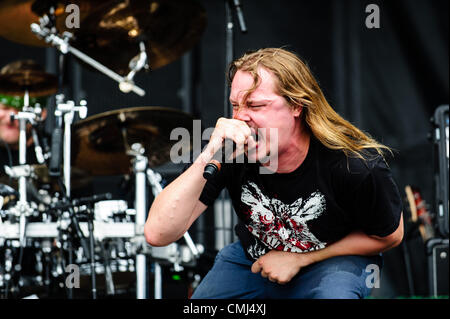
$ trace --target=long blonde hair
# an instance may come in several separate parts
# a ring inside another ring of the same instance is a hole
[[[230,84],[238,70],[248,72],[253,76],[254,84],[246,94],[246,98],[255,90],[259,83],[258,68],[263,67],[272,72],[279,81],[275,84],[279,94],[284,97],[293,109],[302,107],[302,119],[304,124],[321,143],[328,148],[336,150],[341,150],[348,156],[355,156],[366,159],[368,149],[375,149],[384,159],[384,150],[392,152],[390,148],[378,142],[343,118],[330,106],[318,84],[307,65],[292,52],[279,48],[265,48],[253,52],[249,52],[231,63],[228,70],[228,80]]]

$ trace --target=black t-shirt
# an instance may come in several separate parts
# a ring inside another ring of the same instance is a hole
[[[360,230],[369,235],[386,236],[397,230],[402,209],[402,202],[389,168],[382,157],[376,154],[374,150],[369,150],[366,160],[354,157],[348,157],[341,151],[331,150],[322,145],[316,138],[312,137],[306,159],[295,171],[285,174],[259,174],[259,164],[223,164],[221,170],[216,177],[207,182],[199,199],[207,206],[211,206],[225,186],[228,190],[235,210],[239,218],[235,230],[244,247],[249,258],[255,260],[270,250],[276,250],[296,252],[303,252],[321,249],[356,230]]]

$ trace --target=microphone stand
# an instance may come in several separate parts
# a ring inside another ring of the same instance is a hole
[[[244,35],[248,31],[246,26],[241,4],[240,0],[225,0],[225,14],[226,30],[225,37],[225,69],[227,69],[234,59],[234,26],[233,11],[237,15],[239,23],[240,30]],[[225,78],[224,83],[223,109],[223,113],[225,118],[232,118],[232,108],[229,101],[230,90],[228,82],[228,79]],[[226,197],[225,192],[221,192],[220,199],[222,206],[222,211],[224,215],[226,211],[225,207],[225,203]],[[230,216],[232,213],[230,210]]]
[[[229,64],[234,60],[234,25],[233,12],[236,14],[239,22],[240,31],[244,34],[248,32],[240,0],[225,0],[225,19],[226,25],[225,48],[226,52],[225,57],[225,68],[228,68]],[[224,102],[224,117],[229,118],[232,114],[232,108],[230,107],[228,98],[229,94],[229,89],[227,79],[225,79]]]
[[[233,5],[238,19],[241,32],[245,34],[248,30],[247,29],[243,12],[242,7],[241,1],[239,0],[233,0]]]

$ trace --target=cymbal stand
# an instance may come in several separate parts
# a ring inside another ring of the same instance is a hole
[[[93,208],[89,206],[88,205],[87,211],[86,209],[88,224],[89,240],[90,262],[91,278],[91,283],[92,299],[97,299],[96,279],[95,260],[95,249],[94,230],[94,226],[93,222],[94,216]]]
[[[29,94],[27,90],[24,95],[24,105],[22,110],[15,115],[10,116],[19,121],[19,166],[6,169],[6,171],[11,177],[18,178],[18,189],[19,193],[18,212],[20,213],[19,220],[19,239],[21,247],[24,247],[26,243],[26,217],[33,211],[27,201],[27,179],[31,174],[31,167],[26,165],[27,139],[26,129],[27,125],[27,121],[33,123],[38,116],[33,107],[29,107]]]
[[[69,41],[72,36],[71,32],[64,32],[61,37],[57,32],[56,29],[51,27],[51,20],[47,14],[44,14],[39,20],[39,24],[33,23],[30,25],[31,31],[44,40],[57,48],[61,53],[65,54],[70,53],[117,82],[123,87],[126,87],[127,91],[132,91],[140,96],[145,96],[145,91],[134,84],[129,78],[123,77],[113,71],[69,44]],[[144,67],[144,64],[140,64],[140,68]]]
[[[132,161],[133,165],[133,169],[135,176],[135,207],[136,211],[135,226],[138,247],[136,257],[136,295],[137,299],[145,299],[147,296],[146,277],[147,271],[146,256],[143,252],[145,247],[144,232],[144,226],[146,219],[147,210],[146,191],[146,171],[148,164],[148,160],[146,156],[144,156],[145,150],[140,143],[134,143],[126,153],[134,157]]]
[[[23,250],[26,245],[26,237],[27,217],[33,213],[34,209],[27,200],[27,178],[31,176],[32,172],[32,168],[28,165],[26,165],[27,141],[27,122],[29,122],[33,125],[38,118],[41,110],[39,107],[35,109],[29,106],[29,94],[27,89],[24,94],[24,104],[22,110],[16,114],[11,114],[11,120],[18,120],[19,124],[19,165],[12,167],[5,166],[5,172],[12,178],[18,179],[18,186],[19,200],[15,207],[11,207],[10,211],[19,218],[19,244],[20,250],[18,263],[14,266],[14,271],[20,272],[22,268],[22,264]]]
[[[66,190],[66,195],[69,199],[71,195],[71,125],[72,125],[75,112],[78,112],[80,118],[83,119],[87,116],[87,102],[84,100],[80,101],[80,105],[76,107],[74,102],[69,100],[64,103],[64,96],[61,94],[56,97],[57,99],[57,107],[55,111],[55,116],[59,117],[63,116],[64,120],[64,132],[63,155],[63,160],[64,182]]]

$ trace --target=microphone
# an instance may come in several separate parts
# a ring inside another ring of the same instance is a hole
[[[216,176],[220,171],[222,167],[222,163],[227,159],[231,159],[231,155],[233,155],[233,150],[237,147],[233,140],[229,139],[225,139],[222,144],[222,148],[219,149],[213,156],[209,163],[204,167],[203,177],[207,180],[209,180]]]
[[[213,159],[206,165],[204,169],[203,176],[206,180],[209,180],[216,176],[221,169],[221,165],[220,162],[214,159]]]

